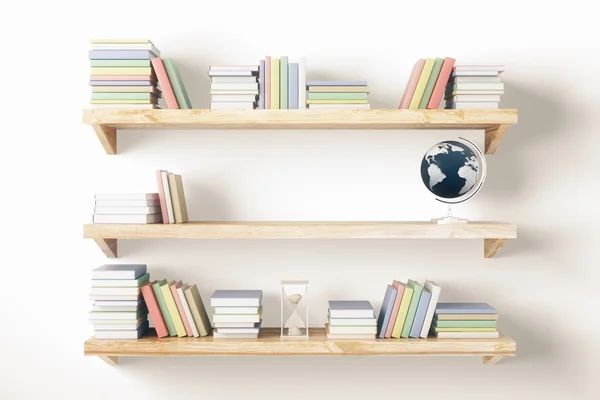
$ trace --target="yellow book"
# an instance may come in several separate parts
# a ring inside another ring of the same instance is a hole
[[[92,100],[91,99],[90,104],[156,104],[156,100]]]
[[[437,328],[436,326],[435,331],[438,332],[495,332],[498,330],[495,328]]]
[[[140,76],[152,76],[152,67],[91,67],[91,71],[90,75],[95,76],[129,75]]]
[[[90,42],[93,44],[144,44],[151,43],[151,41],[147,39],[92,39]]]
[[[416,87],[413,96],[409,105],[409,109],[414,110],[418,109],[429,79],[435,63],[435,58],[428,58],[425,63]]]
[[[176,283],[175,281],[171,281],[166,283],[160,287],[162,293],[169,312],[173,322],[176,330],[179,337],[183,337],[187,336],[187,333],[176,304],[171,290],[171,286]]]
[[[413,288],[403,283],[402,284],[404,287],[404,291],[398,312],[394,327],[391,336],[394,338],[400,338],[402,331],[408,312],[414,290]]]
[[[280,109],[280,60],[277,58],[272,58],[271,61],[271,78],[270,76],[271,82],[271,109]]]
[[[368,104],[368,100],[347,100],[343,99],[327,100],[322,100],[308,99],[306,104]]]

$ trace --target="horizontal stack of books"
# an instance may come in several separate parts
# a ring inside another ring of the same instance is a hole
[[[181,337],[196,337],[208,335],[212,329],[207,313],[196,284],[191,286],[181,281],[168,281],[164,279],[159,281],[155,280],[147,283],[140,288],[158,337],[176,336]]]
[[[426,280],[423,286],[416,281],[410,280],[405,283],[394,280],[392,284],[387,286],[377,324],[377,334],[379,338],[427,338],[441,290],[440,286],[431,281]]]
[[[161,91],[156,87],[157,79],[153,70],[151,60],[156,57],[160,56],[160,52],[150,40],[110,39],[96,39],[91,41],[91,48],[89,55],[91,70],[90,83],[92,87],[91,102],[93,108],[130,109],[153,109],[158,108],[158,100],[161,96]]]
[[[306,62],[305,57],[290,58],[287,56],[275,57],[267,56],[264,60],[260,60],[259,79],[259,108],[266,109],[306,109]]]
[[[414,66],[399,105],[399,109],[438,109],[442,101],[445,89],[453,69],[455,61],[453,58],[445,57],[447,58],[437,58],[419,59]]]
[[[260,330],[262,319],[262,299],[263,295],[262,290],[216,290],[211,297],[211,304],[214,308],[213,318],[213,322],[215,329],[213,335],[216,338],[257,338]]]
[[[95,203],[93,219],[93,223],[109,223],[126,224],[128,223],[141,224],[161,223],[162,221],[159,193],[97,193],[95,196]]]
[[[259,65],[216,65],[209,67],[208,74],[211,80],[210,97],[210,109],[216,110],[247,109],[254,109],[258,107],[259,85],[258,81]]]
[[[499,333],[497,330],[497,323],[498,315],[496,310],[487,303],[439,303],[436,308],[435,315],[431,329],[432,334],[439,338],[499,338]]]
[[[368,99],[369,89],[366,81],[307,81],[308,91],[308,99],[307,101],[309,109],[369,109]]]
[[[328,339],[374,339],[377,331],[377,322],[374,315],[373,307],[369,301],[355,301],[336,300],[329,301],[328,320],[325,326],[326,334]]]
[[[501,79],[501,75],[504,70],[504,65],[458,65],[454,67],[451,79],[448,83],[446,89],[446,109],[499,109],[500,97],[504,92],[504,85]]]
[[[147,316],[148,310],[140,294],[140,287],[149,281],[150,276],[145,265],[121,264],[123,265],[104,265],[93,270],[91,274],[92,280],[90,298],[93,302],[92,310],[89,314],[89,320],[93,326],[95,339],[138,339],[147,331],[149,324]]]
[[[172,173],[165,170],[158,170],[155,172],[156,176],[158,189],[158,195],[160,203],[160,211],[162,215],[162,219],[163,223],[183,223],[188,222],[187,204],[181,175]]]

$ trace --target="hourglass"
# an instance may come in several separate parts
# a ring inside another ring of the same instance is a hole
[[[308,296],[307,298],[308,281],[281,281],[281,337],[308,337]],[[304,314],[304,318],[300,317]]]

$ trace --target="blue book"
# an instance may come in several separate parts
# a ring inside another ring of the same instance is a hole
[[[265,109],[265,60],[260,60],[259,67],[259,101],[258,108],[261,109]]]
[[[419,338],[422,330],[425,319],[429,305],[432,296],[430,292],[423,288],[421,295],[417,308],[413,324],[410,331],[410,337],[415,338]]]
[[[288,67],[288,56],[280,56],[280,75],[279,73],[280,80],[280,109],[288,109],[288,76],[289,72]]]
[[[107,81],[93,80],[95,81],[90,81],[90,86],[153,86],[153,83],[150,81]]]
[[[92,279],[136,279],[145,274],[146,272],[146,264],[107,264],[97,268],[92,269]]]
[[[377,326],[378,338],[384,338],[390,320],[391,314],[398,291],[398,290],[391,285],[388,284],[378,319]]]
[[[486,303],[438,303],[435,312],[437,314],[495,314],[498,312],[492,307]]]
[[[145,50],[89,50],[89,59],[104,60],[124,60],[122,59],[131,60],[150,60],[156,57],[152,52]]]
[[[289,63],[288,97],[288,109],[298,109],[299,97],[299,63]]]
[[[335,81],[319,80],[316,80],[312,81],[307,81],[306,85],[309,86],[367,86],[367,81]]]

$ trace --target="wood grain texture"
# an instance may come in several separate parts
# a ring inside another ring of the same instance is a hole
[[[493,365],[500,361],[500,360],[505,357],[502,355],[495,355],[491,356],[485,356],[483,357],[483,361],[485,365]]]
[[[118,250],[118,244],[116,239],[94,238],[94,240],[103,252],[108,258],[117,258],[118,253],[117,248]]]
[[[509,125],[503,124],[484,129],[485,131],[485,154],[489,155],[494,154],[499,146],[505,134],[508,129]]]
[[[102,356],[97,356],[108,364],[112,366],[114,366],[118,365],[118,357],[114,356],[106,356],[100,355]]]
[[[503,246],[506,242],[508,240],[503,238],[499,239],[498,238],[494,239],[492,239],[488,238],[484,240],[484,257],[486,258],[490,258],[494,257],[497,253]]]
[[[114,155],[117,153],[117,149],[116,128],[100,124],[93,124],[92,126],[101,144],[105,151],[109,155]]]
[[[280,338],[280,328],[262,328],[258,339],[215,339],[211,336],[195,338],[188,337],[180,338],[173,337],[157,338],[152,328],[149,335],[138,340],[96,340],[92,338],[84,343],[84,354],[88,356],[255,356],[338,356],[342,355],[361,356],[392,356],[516,356],[516,342],[502,333],[498,339],[409,339],[327,340],[323,329],[311,328],[308,339],[298,339]]]

